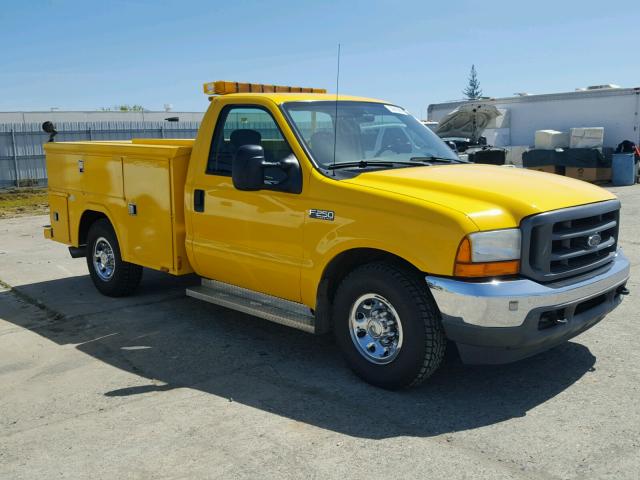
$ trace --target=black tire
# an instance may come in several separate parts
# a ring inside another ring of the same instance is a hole
[[[87,237],[87,263],[91,278],[96,288],[103,294],[110,297],[121,297],[131,295],[136,289],[140,283],[143,270],[141,266],[126,262],[122,260],[118,241],[114,230],[110,223],[107,219],[100,219],[91,225]],[[100,247],[109,246],[112,254],[110,256],[114,267],[110,276],[94,264],[94,254],[98,241]]]
[[[367,264],[357,268],[346,277],[339,286],[335,297],[333,309],[334,331],[337,343],[351,369],[359,376],[369,383],[387,389],[396,389],[418,385],[435,372],[442,362],[445,354],[446,340],[440,319],[440,314],[428,288],[418,275],[403,266],[385,262]],[[352,339],[350,316],[357,300],[370,293],[381,296],[397,312],[402,328],[402,344],[394,359],[385,364],[372,363],[365,355]]]

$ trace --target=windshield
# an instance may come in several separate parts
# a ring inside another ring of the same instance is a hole
[[[459,158],[437,135],[400,107],[378,103],[347,101],[286,102],[283,106],[313,158],[320,168],[330,169],[334,161],[334,151],[336,165],[363,162],[370,164],[377,162],[392,162],[407,163],[413,161],[445,160],[458,163]]]

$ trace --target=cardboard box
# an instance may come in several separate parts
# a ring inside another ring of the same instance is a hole
[[[563,171],[564,167],[562,167],[554,165],[545,165],[543,166],[527,167],[527,169],[544,172],[549,173],[560,174],[561,176],[564,172]]]
[[[569,177],[593,183],[607,182],[611,181],[612,173],[611,168],[605,167],[590,168],[576,167],[566,167],[565,175]]]
[[[570,148],[602,148],[604,141],[604,127],[582,127],[580,128],[572,128],[570,134]]]
[[[535,141],[534,139],[535,149],[550,150],[554,150],[557,148],[568,148],[570,141],[568,133],[554,130],[537,130],[535,133]]]

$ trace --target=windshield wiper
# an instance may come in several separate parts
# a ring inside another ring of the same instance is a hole
[[[411,165],[415,166],[415,163],[399,161],[382,160],[380,161],[368,161],[363,160],[355,162],[342,162],[332,165],[325,167],[329,170],[335,169],[350,168],[360,168],[362,169],[370,167],[383,166],[392,167],[395,165]]]
[[[452,163],[456,162],[461,163],[468,163],[461,160],[451,159],[433,156],[427,156],[423,157],[414,157],[410,158],[410,161],[378,160],[373,159],[369,160],[364,160],[349,162],[342,162],[326,167],[329,170],[335,169],[356,168],[365,169],[365,168],[382,166],[383,167],[393,167],[397,165],[408,166],[429,165],[435,163]]]
[[[454,159],[442,157],[432,156],[417,156],[409,158],[413,162],[439,163],[467,163],[462,160],[458,159]]]

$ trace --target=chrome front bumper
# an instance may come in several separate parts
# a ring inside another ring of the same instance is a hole
[[[590,328],[601,320],[622,301],[622,296],[627,293],[624,286],[629,277],[630,267],[627,258],[619,250],[613,262],[588,276],[554,284],[542,284],[526,279],[508,280],[476,283],[431,276],[425,277],[441,312],[442,324],[448,339],[455,342],[463,362],[474,364],[496,364],[513,362],[541,352],[566,341]]]
[[[520,279],[477,283],[457,280],[443,277],[427,276],[426,281],[442,314],[451,317],[459,319],[466,324],[484,327],[514,327],[522,325],[531,311],[545,307],[559,307],[576,303],[595,297],[623,285],[628,280],[630,272],[630,264],[620,249],[614,261],[602,272],[590,278],[569,284],[556,286],[541,284],[528,279]]]

